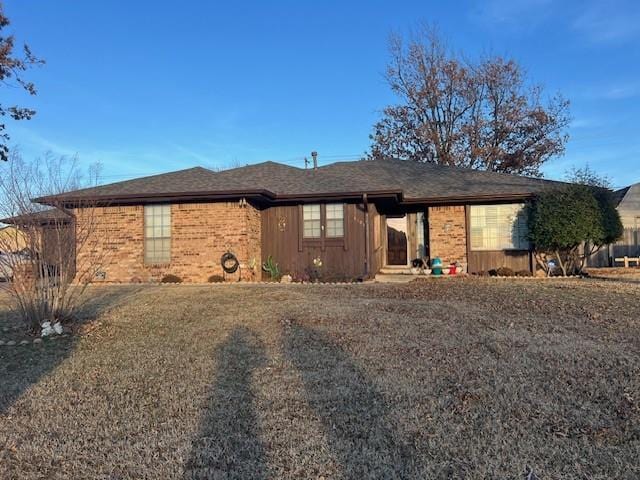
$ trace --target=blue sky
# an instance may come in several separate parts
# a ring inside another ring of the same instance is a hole
[[[37,84],[39,95],[31,99],[5,88],[3,101],[17,100],[38,110],[35,120],[8,125],[13,143],[28,157],[45,153],[77,154],[84,165],[97,161],[102,163],[104,182],[195,166],[226,167],[271,159],[302,166],[301,158],[316,149],[321,163],[355,158],[368,148],[370,129],[384,106],[395,101],[382,76],[387,59],[387,39],[390,31],[405,32],[423,21],[436,24],[452,47],[471,55],[490,53],[514,57],[524,66],[533,81],[543,84],[548,94],[559,92],[571,100],[572,123],[566,156],[551,161],[545,168],[546,176],[559,179],[570,166],[587,164],[612,178],[614,187],[640,181],[640,1],[493,0],[452,2],[432,1],[264,1],[260,2],[150,1],[5,0],[5,8],[19,41],[25,41],[48,63],[27,75]]]

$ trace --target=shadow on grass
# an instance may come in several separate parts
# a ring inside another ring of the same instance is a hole
[[[403,444],[389,417],[389,405],[367,376],[342,349],[325,334],[314,329],[301,326],[291,326],[285,340],[285,351],[301,374],[305,386],[308,402],[321,419],[332,450],[344,469],[345,478],[414,478],[416,470],[414,450],[410,445]]]
[[[41,344],[32,344],[33,337],[29,337],[29,345],[0,346],[0,414],[4,413],[25,391],[54,369],[71,355],[77,342],[77,336],[46,338]],[[119,289],[101,291],[91,296],[77,312],[79,322],[90,321],[105,311],[121,304],[138,291]],[[8,326],[12,327],[22,325],[15,313],[8,310],[1,310],[0,315],[0,326]],[[19,332],[26,332],[27,327],[21,326]]]
[[[626,278],[622,276],[616,277],[609,277],[603,276],[593,275],[588,278],[590,279],[600,281],[615,283],[619,283],[631,285],[640,286],[640,277]]]
[[[265,362],[264,348],[251,332],[243,328],[238,328],[232,332],[219,348],[216,355],[217,374],[198,433],[192,444],[190,456],[185,467],[184,479],[266,479],[266,468],[264,448],[261,442],[253,402],[253,393],[251,389],[251,377],[253,371]]]
[[[86,297],[79,307],[76,316],[80,322],[91,321],[101,314],[113,308],[118,307],[144,290],[145,286],[121,286],[105,287],[99,286],[84,293]]]

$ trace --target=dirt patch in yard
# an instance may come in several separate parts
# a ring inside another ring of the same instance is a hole
[[[96,295],[110,292],[120,299],[107,310],[95,309],[97,329],[64,343],[0,350],[0,478],[527,478],[638,478],[640,446],[640,286],[596,280],[512,281],[473,278],[397,285],[270,285],[193,287],[181,286],[95,289]]]

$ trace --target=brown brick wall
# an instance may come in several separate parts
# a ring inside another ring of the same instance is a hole
[[[429,207],[428,211],[430,258],[440,257],[445,265],[450,262],[458,261],[467,264],[467,258],[466,219],[464,206],[440,206],[436,207]]]
[[[95,246],[86,251],[85,258],[91,255],[100,259],[107,282],[157,281],[167,274],[177,275],[185,282],[205,282],[213,274],[223,275],[220,260],[223,253],[230,251],[236,255],[241,265],[240,273],[227,275],[227,280],[237,280],[240,274],[244,280],[259,278],[261,260],[260,211],[251,205],[240,206],[238,202],[217,202],[213,203],[171,204],[171,259],[169,264],[159,265],[144,265],[144,206],[107,207],[95,209]],[[82,263],[83,254],[79,249],[77,262]],[[251,272],[250,264],[255,265],[255,275]]]

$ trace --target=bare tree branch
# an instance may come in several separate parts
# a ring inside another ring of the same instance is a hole
[[[395,157],[422,162],[429,162],[502,172],[539,175],[541,165],[551,157],[563,153],[567,137],[564,131],[569,121],[568,102],[560,96],[553,97],[544,105],[540,99],[542,89],[538,86],[527,86],[522,69],[515,61],[494,57],[473,63],[451,53],[434,28],[424,27],[405,44],[399,34],[390,37],[389,46],[391,59],[385,76],[392,91],[399,96],[400,103],[384,109],[382,117],[374,126],[370,158]]]

